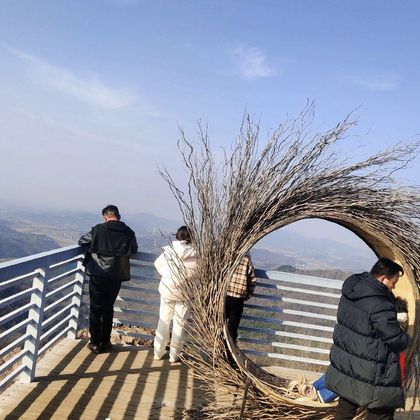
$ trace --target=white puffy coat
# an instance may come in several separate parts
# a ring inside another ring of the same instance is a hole
[[[185,241],[173,241],[171,246],[165,246],[163,249],[163,253],[155,260],[154,264],[157,270],[162,277],[159,286],[159,291],[162,297],[171,300],[181,300],[180,288],[182,287],[182,275],[178,275],[179,267],[183,265],[185,269],[185,274],[189,277],[196,276],[197,258],[195,251],[190,244]]]

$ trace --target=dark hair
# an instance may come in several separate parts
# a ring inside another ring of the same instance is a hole
[[[381,257],[373,266],[370,272],[374,277],[378,277],[384,275],[389,278],[395,276],[396,274],[403,275],[404,271],[402,267],[398,264],[391,260],[387,258]]]
[[[186,226],[181,226],[177,231],[176,235],[176,239],[180,241],[186,241],[189,245],[191,242],[191,234],[190,229]]]
[[[102,214],[104,216],[113,216],[118,218],[119,220],[120,218],[120,216],[119,211],[117,206],[113,205],[107,205],[104,209],[103,207]]]

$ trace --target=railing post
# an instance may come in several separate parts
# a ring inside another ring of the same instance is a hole
[[[35,306],[29,310],[28,316],[31,321],[27,328],[26,333],[30,336],[25,340],[24,349],[27,353],[22,359],[22,365],[25,367],[20,376],[20,381],[23,383],[28,383],[33,381],[35,374],[39,348],[43,317],[46,298],[49,267],[48,265],[43,272],[43,269],[38,269],[33,281],[33,285],[36,289],[31,296],[31,301]]]
[[[74,339],[77,337],[77,333],[80,327],[80,318],[82,313],[81,309],[85,276],[84,267],[80,259],[77,263],[77,267],[78,271],[76,272],[75,277],[78,281],[75,285],[73,290],[77,293],[72,299],[73,306],[70,313],[72,317],[69,322],[71,329],[68,333],[66,337]]]

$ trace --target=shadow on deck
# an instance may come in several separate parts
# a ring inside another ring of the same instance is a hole
[[[111,353],[95,355],[86,348],[87,340],[64,339],[50,350],[39,362],[35,382],[28,384],[14,383],[0,395],[0,419],[87,419],[91,420],[156,419],[183,419],[182,410],[197,407],[206,402],[204,396],[200,389],[200,383],[194,378],[191,370],[181,363],[170,364],[168,360],[157,361],[153,359],[153,352],[150,348],[116,345]],[[395,419],[420,419],[420,411],[416,409],[413,413],[396,412]],[[281,371],[282,376],[287,378],[287,372]]]
[[[192,372],[184,365],[180,363],[170,364],[168,360],[157,361],[153,359],[153,350],[130,346],[116,346],[111,353],[96,355],[92,353],[86,347],[87,341],[64,339],[43,357],[38,366],[35,381],[30,384],[15,383],[0,395],[0,418],[11,419],[48,419],[52,418],[91,419],[137,419],[182,418],[178,410],[196,407],[204,402],[204,397],[199,392],[199,385],[193,377]]]

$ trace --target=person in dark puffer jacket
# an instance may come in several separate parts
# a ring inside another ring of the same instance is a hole
[[[326,374],[326,387],[340,395],[335,418],[341,420],[353,419],[358,407],[367,407],[368,419],[392,420],[395,409],[404,406],[404,393],[402,388],[399,361],[399,353],[408,346],[410,337],[401,327],[397,319],[393,290],[403,270],[400,265],[386,258],[380,258],[372,268],[371,272],[352,275],[343,283],[342,296],[338,306],[337,321],[334,331],[333,339],[334,343],[330,353],[330,364]]]

